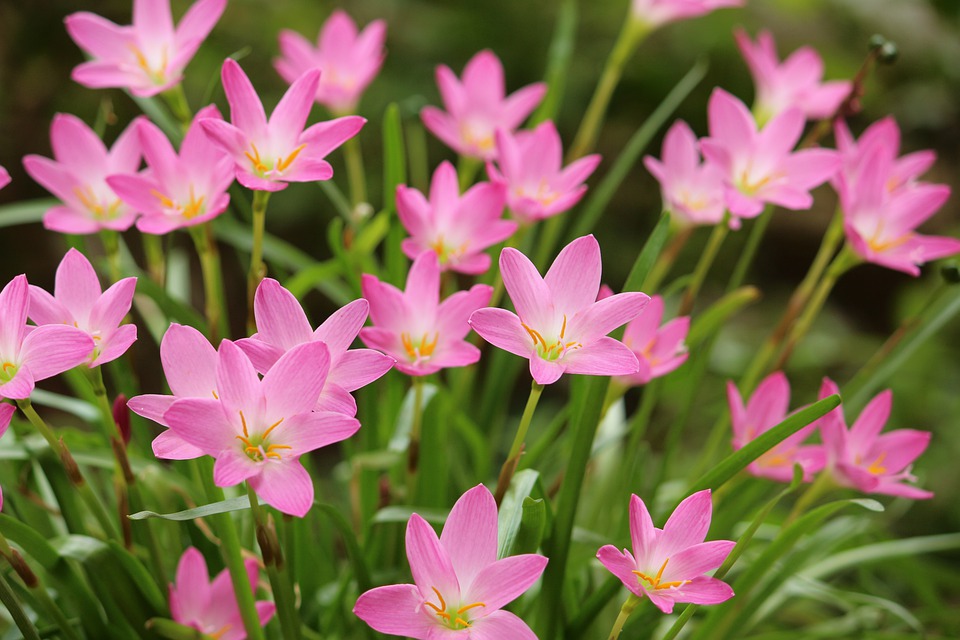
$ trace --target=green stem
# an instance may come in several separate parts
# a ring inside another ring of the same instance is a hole
[[[207,222],[202,225],[189,228],[190,233],[200,260],[204,286],[204,294],[205,314],[208,326],[208,337],[212,343],[217,344],[217,337],[225,337],[228,333],[227,318],[221,313],[225,306],[225,296],[223,286],[222,270],[219,257],[219,251],[214,237],[211,223]]]
[[[809,510],[819,499],[832,490],[838,487],[829,469],[824,469],[817,476],[813,482],[804,493],[800,496],[784,522],[783,527],[790,525],[799,517]]]
[[[658,291],[661,284],[670,271],[680,253],[692,234],[694,226],[686,226],[677,230],[667,245],[658,257],[654,265],[641,285],[640,290],[651,294]]]
[[[723,220],[715,226],[706,246],[694,270],[691,282],[685,292],[677,316],[687,316],[693,308],[696,298],[709,270],[718,254],[719,250],[729,231],[729,227],[727,223],[727,215]]]
[[[251,486],[247,483],[247,493],[256,528],[256,534],[273,592],[282,633],[283,640],[300,640],[300,623],[293,588],[286,570],[279,541],[275,532],[269,525],[255,493]]]
[[[468,187],[472,185],[477,173],[482,165],[482,161],[480,159],[468,156],[460,155],[458,161],[457,171],[459,178],[459,188],[461,192],[466,191]]]
[[[525,438],[543,390],[544,386],[534,381],[531,386],[531,390],[507,459],[501,469],[495,494],[495,500],[498,505],[502,502],[517,467],[524,444]]]
[[[181,128],[184,132],[188,129],[193,117],[181,82],[161,94],[174,115],[180,122]]]
[[[740,287],[744,280],[748,270],[753,261],[772,218],[773,207],[769,205],[754,222],[746,243],[739,257],[727,286],[726,292],[728,293]]]
[[[271,191],[254,191],[252,207],[253,229],[251,260],[248,278],[248,314],[247,325],[248,333],[253,333],[256,329],[254,310],[254,299],[257,288],[265,275],[266,269],[262,258],[263,254],[263,242],[265,230],[265,219],[267,206]]]
[[[347,171],[347,175],[353,209],[354,224],[356,224],[356,208],[367,201],[366,179],[361,147],[359,141],[355,136],[345,142],[343,146],[344,157]]]
[[[141,236],[149,274],[152,280],[162,287],[165,285],[166,262],[162,236],[143,233]]]
[[[411,383],[414,394],[410,436],[407,461],[407,502],[413,504],[415,496],[417,474],[419,462],[423,410],[423,382],[420,376],[411,376]]]
[[[630,616],[637,607],[643,601],[632,592],[621,607],[619,614],[611,630],[608,640],[616,640],[620,637],[623,627]]]
[[[40,636],[36,628],[32,623],[17,599],[10,585],[5,578],[0,572],[0,602],[2,602],[16,625],[22,634],[25,640],[40,640]]]
[[[121,279],[122,273],[120,265],[119,246],[119,235],[117,231],[105,229],[100,232],[101,241],[108,261],[111,279],[115,282]]]

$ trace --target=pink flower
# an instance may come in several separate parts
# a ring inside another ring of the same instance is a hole
[[[19,275],[9,282],[0,293],[0,398],[25,399],[29,397],[37,381],[51,377],[87,361],[94,346],[94,341],[87,333],[77,328],[63,324],[54,324],[37,327],[27,327],[26,322],[30,296],[29,286],[25,275]]]
[[[254,190],[277,191],[286,188],[288,182],[308,182],[331,179],[333,169],[324,157],[358,132],[367,120],[358,116],[349,116],[315,124],[304,130],[319,83],[320,70],[312,69],[296,80],[285,93],[268,121],[260,99],[246,75],[235,61],[228,58],[222,66],[222,81],[231,111],[232,124],[218,119],[198,120],[205,132],[234,159],[237,179],[242,185]]]
[[[75,249],[70,249],[65,255],[57,269],[53,296],[39,287],[30,285],[29,317],[38,325],[66,325],[78,328],[91,337],[94,346],[88,354],[88,366],[92,368],[114,360],[124,354],[137,338],[137,328],[135,324],[120,324],[130,310],[137,281],[135,277],[124,278],[102,292],[96,272],[84,255]]]
[[[724,540],[704,542],[710,524],[712,511],[710,489],[692,494],[679,504],[662,529],[655,528],[644,502],[636,494],[630,497],[630,527],[633,553],[625,549],[621,552],[611,544],[599,549],[597,556],[601,563],[618,578],[638,597],[648,597],[654,605],[664,613],[671,614],[676,603],[718,604],[734,596],[732,589],[723,581],[702,575],[721,565],[737,543]]]
[[[9,426],[11,418],[15,411],[14,405],[7,403],[0,403],[0,437],[2,437],[6,432]],[[0,488],[0,509],[2,509],[3,503],[3,499],[2,488]]]
[[[198,123],[201,118],[221,118],[216,106],[211,105],[198,112],[185,135],[179,156],[174,150],[167,138],[157,127],[148,121],[140,121],[139,134],[149,172],[137,175],[116,175],[107,177],[107,183],[125,202],[143,214],[137,221],[137,228],[144,233],[164,234],[179,228],[197,225],[212,219],[224,211],[230,202],[227,190],[234,180],[233,160],[224,153],[220,147],[209,140]]]
[[[890,495],[916,499],[931,499],[934,494],[905,483],[917,481],[911,471],[912,463],[926,450],[931,436],[930,432],[902,429],[880,434],[889,417],[892,404],[892,391],[886,390],[874,397],[863,410],[851,428],[847,428],[841,406],[819,420],[822,437],[827,454],[828,466],[835,480],[842,486],[854,488],[862,492]],[[838,386],[831,380],[825,377],[820,392],[821,399],[838,392]]]
[[[354,435],[360,425],[357,420],[339,413],[312,411],[323,385],[329,366],[328,350],[323,343],[313,342],[297,346],[282,356],[261,381],[249,359],[236,344],[226,340],[221,343],[216,377],[219,399],[184,398],[176,400],[163,416],[169,427],[186,442],[215,458],[214,481],[219,487],[230,486],[246,481],[262,500],[284,513],[302,518],[313,504],[314,488],[310,476],[298,460],[304,454]]]
[[[118,137],[112,149],[108,151],[98,136],[77,117],[67,114],[56,114],[51,125],[51,139],[55,161],[35,154],[23,158],[24,168],[31,177],[62,201],[63,205],[53,207],[44,214],[43,223],[45,228],[63,233],[90,234],[105,229],[121,231],[128,229],[136,219],[136,211],[122,202],[105,181],[108,175],[137,172],[141,161],[141,146],[136,130],[140,118],[134,120]]]
[[[823,61],[817,52],[809,47],[801,47],[780,64],[772,35],[767,31],[760,31],[754,44],[744,30],[736,29],[735,34],[736,41],[753,77],[756,88],[754,111],[759,123],[764,123],[773,117],[792,107],[799,108],[808,119],[820,119],[832,117],[842,102],[850,95],[852,83],[848,81],[833,81],[822,83]]]
[[[355,22],[343,10],[335,10],[324,24],[318,36],[316,48],[305,38],[295,31],[282,30],[279,37],[281,57],[274,59],[274,65],[279,74],[288,82],[292,83],[310,69],[317,68],[321,70],[321,76],[315,97],[316,101],[336,114],[345,114],[355,110],[362,94],[379,71],[385,57],[384,48],[386,33],[386,23],[382,20],[374,20],[358,34]]]
[[[520,221],[528,223],[554,216],[571,208],[580,201],[588,187],[582,183],[594,172],[602,157],[596,154],[580,158],[564,169],[562,165],[562,150],[560,137],[552,121],[546,121],[537,126],[533,131],[521,131],[513,135],[503,130],[496,130],[496,156],[499,169],[490,162],[486,166],[492,181],[505,185],[509,210]]]
[[[720,8],[742,6],[745,0],[632,0],[631,11],[632,17],[651,28],[655,28],[670,22],[701,16]]]
[[[360,338],[367,346],[384,352],[396,359],[396,368],[409,375],[428,375],[443,368],[465,366],[478,362],[480,350],[463,339],[471,329],[467,321],[471,313],[488,304],[493,291],[492,287],[478,284],[465,291],[459,291],[439,302],[440,268],[436,253],[426,251],[416,258],[409,271],[404,292],[365,273],[362,279],[362,291],[370,306],[370,318],[375,326],[360,329]]]
[[[76,67],[72,74],[73,80],[89,88],[128,88],[134,95],[146,97],[155,95],[172,87],[180,82],[185,68],[223,13],[227,0],[199,0],[192,5],[175,29],[168,0],[134,0],[132,26],[119,26],[95,14],[84,12],[74,13],[66,18],[65,23],[68,32],[77,45],[93,59]]]
[[[644,164],[650,172],[660,183],[664,209],[669,211],[676,220],[685,225],[714,225],[722,222],[725,210],[723,173],[714,165],[709,163],[701,163],[700,144],[690,128],[684,121],[677,121],[666,134],[663,144],[661,161],[649,156],[644,157]]]
[[[542,83],[531,84],[506,97],[503,67],[497,56],[487,49],[475,55],[465,66],[462,84],[450,68],[443,65],[437,67],[436,78],[446,112],[430,105],[421,111],[421,118],[426,128],[460,155],[493,160],[496,152],[494,134],[498,128],[512,133],[542,100],[546,92],[546,85]]]
[[[663,299],[659,296],[653,296],[640,314],[626,326],[623,338],[624,343],[638,359],[640,368],[637,373],[617,379],[627,386],[643,385],[655,378],[662,377],[678,368],[687,360],[688,355],[684,340],[689,330],[690,320],[688,316],[674,318],[661,327],[660,323],[663,316],[664,306]]]
[[[774,117],[759,132],[753,117],[743,103],[718,87],[711,96],[708,109],[710,137],[700,141],[704,156],[720,168],[727,184],[726,203],[732,215],[741,218],[757,217],[762,211],[765,202],[793,210],[808,210],[814,203],[809,191],[829,179],[839,167],[840,159],[835,151],[824,149],[808,149],[792,152],[802,133],[806,119],[801,109],[791,108]]]
[[[207,566],[203,555],[193,546],[185,550],[178,563],[175,584],[169,584],[169,595],[171,615],[175,622],[198,630],[219,640],[243,640],[247,637],[231,578],[226,568],[210,582]],[[267,601],[259,601],[255,603],[261,626],[266,625],[276,612],[274,603]],[[247,557],[244,562],[252,591],[256,592],[258,569],[256,560]]]
[[[497,308],[479,309],[469,318],[470,325],[486,340],[495,346],[530,360],[530,374],[538,384],[552,384],[564,373],[613,376],[635,374],[639,368],[637,358],[627,346],[606,335],[612,330],[636,318],[647,304],[650,296],[636,292],[621,293],[597,302],[601,273],[600,249],[595,237],[589,235],[574,240],[561,251],[545,276],[541,276],[530,260],[516,249],[504,248],[499,259],[503,280],[517,313]]]
[[[11,182],[11,178],[8,172],[4,167],[0,166],[0,190],[6,186]]]
[[[369,305],[365,299],[355,300],[333,314],[314,331],[298,300],[274,279],[266,278],[259,285],[255,296],[254,309],[258,332],[250,338],[239,340],[236,344],[245,352],[259,372],[266,373],[288,351],[297,345],[318,341],[326,345],[330,360],[330,367],[315,407],[316,411],[334,411],[354,417],[358,406],[350,392],[369,384],[382,376],[394,366],[394,359],[371,349],[348,349],[356,338],[367,318]]]
[[[536,636],[520,618],[502,608],[527,590],[539,578],[547,563],[547,558],[536,554],[526,554],[497,559],[498,538],[497,509],[493,496],[482,484],[464,493],[452,508],[439,538],[431,526],[416,512],[410,517],[406,532],[406,552],[415,584],[397,584],[375,588],[361,595],[354,608],[354,613],[374,629],[382,633],[424,640],[461,638],[465,640],[536,640]]]
[[[763,380],[753,393],[745,407],[736,384],[729,380],[727,384],[727,393],[733,431],[733,449],[738,450],[787,418],[790,395],[789,383],[783,372],[775,372]],[[826,457],[822,445],[801,445],[816,429],[818,425],[814,423],[801,429],[781,442],[749,465],[747,470],[754,476],[767,478],[781,482],[788,482],[792,480],[794,464],[800,464],[804,473],[804,481],[808,482],[826,465]]]
[[[412,237],[404,239],[401,245],[405,254],[412,260],[425,251],[432,251],[437,254],[441,269],[468,274],[482,274],[490,268],[490,257],[484,253],[485,249],[508,238],[517,228],[516,222],[501,220],[505,202],[504,186],[490,183],[479,183],[467,190],[461,198],[456,168],[445,160],[434,173],[428,200],[418,190],[398,184],[396,195],[397,210],[401,223]]]

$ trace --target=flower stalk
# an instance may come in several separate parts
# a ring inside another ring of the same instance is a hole
[[[609,640],[618,640],[625,624],[630,616],[642,601],[642,599],[631,593],[622,606],[609,635]]]
[[[506,461],[502,467],[499,476],[496,491],[494,495],[497,505],[501,504],[519,463],[523,449],[526,435],[545,385],[532,381],[531,390],[514,439]]]
[[[198,255],[200,260],[204,286],[204,305],[208,328],[208,337],[212,343],[217,344],[218,338],[228,334],[227,319],[221,314],[225,307],[225,297],[223,287],[223,280],[218,248],[213,233],[212,226],[209,222],[202,225],[189,228]]]
[[[275,529],[268,520],[253,488],[247,483],[247,493],[255,524],[256,537],[260,548],[277,607],[277,611],[284,640],[300,640],[300,623],[294,593],[294,587],[292,583],[292,573],[285,569],[282,549]]]
[[[271,191],[255,190],[253,196],[252,211],[253,221],[251,261],[248,276],[248,316],[247,325],[248,333],[253,333],[256,329],[254,313],[254,299],[257,288],[267,273],[263,258],[263,243],[265,231],[265,219],[267,206]]]
[[[701,287],[729,231],[726,215],[723,221],[715,226],[706,246],[694,270],[691,281],[684,294],[677,315],[681,316],[688,315],[692,310]]]
[[[419,454],[421,438],[423,411],[423,383],[420,376],[412,376],[411,381],[412,389],[414,394],[413,401],[410,437],[407,460],[407,496],[409,503],[413,503],[419,464]]]
[[[353,210],[351,220],[354,225],[361,219],[356,209],[367,201],[366,178],[364,164],[359,140],[354,137],[347,140],[344,144],[343,149]]]

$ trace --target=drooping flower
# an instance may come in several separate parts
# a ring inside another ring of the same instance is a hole
[[[36,155],[29,155],[23,158],[24,168],[33,179],[61,200],[62,204],[51,208],[44,214],[43,223],[45,228],[63,233],[90,234],[105,229],[121,231],[128,229],[134,222],[137,211],[121,201],[105,181],[108,175],[137,173],[141,160],[141,149],[137,128],[141,118],[135,119],[119,136],[109,152],[98,136],[81,119],[69,114],[57,114],[51,124],[51,141],[55,160]]]
[[[416,258],[409,271],[404,292],[368,274],[363,275],[361,286],[364,298],[370,303],[370,318],[375,326],[360,329],[360,338],[367,346],[384,352],[396,359],[396,368],[409,375],[428,375],[443,368],[465,366],[478,362],[480,350],[463,339],[471,329],[468,320],[472,312],[488,304],[493,291],[492,287],[478,284],[465,291],[459,291],[440,302],[440,266],[435,252],[426,251]]]
[[[149,172],[137,175],[116,175],[107,177],[107,183],[125,202],[143,214],[137,221],[137,228],[144,233],[165,234],[175,229],[197,225],[212,219],[224,211],[229,203],[228,188],[234,180],[234,162],[219,146],[210,141],[198,123],[200,119],[221,117],[215,105],[211,105],[198,112],[186,133],[178,156],[165,135],[149,121],[139,123],[139,135]]]
[[[348,349],[356,338],[368,316],[369,304],[365,299],[355,300],[334,313],[314,331],[298,300],[275,279],[265,278],[258,287],[254,301],[254,310],[258,332],[250,338],[236,341],[260,373],[267,373],[282,355],[297,345],[317,341],[327,345],[330,361],[329,370],[315,407],[319,411],[334,411],[355,417],[357,410],[356,402],[350,393],[378,379],[394,366],[394,359],[371,349]]]
[[[495,346],[530,360],[530,374],[538,384],[552,384],[564,373],[613,376],[635,374],[639,368],[637,358],[627,346],[607,335],[612,330],[636,318],[647,304],[650,296],[637,292],[622,293],[597,301],[601,275],[600,246],[591,234],[574,240],[561,251],[545,276],[541,277],[533,263],[517,249],[505,248],[500,255],[500,267],[505,287],[512,300],[517,313],[498,308],[479,309],[470,318],[470,324],[479,335]]]
[[[841,407],[836,408],[818,421],[827,456],[827,467],[837,483],[863,492],[898,496],[913,499],[930,499],[933,494],[906,483],[917,481],[911,472],[912,464],[927,448],[931,436],[929,432],[907,429],[902,429],[880,433],[889,418],[892,405],[892,392],[886,389],[870,401],[851,427],[847,428]],[[838,393],[838,387],[831,379],[825,378],[821,387],[820,398]]]
[[[696,137],[685,121],[677,121],[665,135],[662,151],[662,161],[650,156],[644,158],[644,165],[660,183],[664,209],[669,211],[675,220],[684,225],[713,225],[721,222],[725,213],[724,186],[723,175],[717,166],[707,162],[701,163],[700,146]]]
[[[824,149],[808,149],[793,151],[802,133],[806,119],[801,109],[791,108],[774,117],[759,131],[751,113],[741,101],[719,88],[711,95],[708,110],[710,137],[701,140],[701,146],[706,159],[720,168],[727,185],[725,196],[727,207],[732,215],[742,219],[756,217],[762,212],[765,202],[793,210],[808,210],[814,202],[809,191],[826,181],[835,174],[841,162],[836,151]]]
[[[178,563],[175,583],[169,584],[169,597],[171,616],[175,622],[195,629],[218,640],[244,640],[247,636],[229,572],[225,568],[211,582],[204,557],[196,548],[190,547],[185,550]],[[275,604],[268,601],[257,601],[255,605],[261,626],[265,626],[275,614]],[[259,570],[256,559],[246,558],[244,564],[251,588],[255,593]]]
[[[711,521],[712,507],[710,490],[703,490],[688,497],[679,504],[662,529],[655,528],[644,502],[636,495],[631,496],[629,514],[633,553],[625,549],[621,552],[614,545],[607,545],[598,550],[597,556],[601,563],[618,578],[632,593],[641,598],[645,596],[662,612],[671,614],[676,603],[716,604],[726,601],[735,595],[729,585],[720,580],[703,575],[722,564],[736,543],[724,540],[704,542]]]
[[[544,121],[532,131],[522,131],[512,134],[503,130],[496,130],[496,166],[488,162],[487,169],[492,182],[505,185],[508,206],[512,215],[525,224],[557,215],[573,207],[585,194],[587,187],[583,182],[591,175],[601,160],[601,156],[595,154],[578,159],[565,168],[562,167],[562,149],[560,137],[552,121]]]
[[[26,325],[30,296],[29,286],[25,275],[18,275],[0,291],[0,398],[24,399],[29,397],[37,381],[51,377],[87,361],[94,348],[94,341],[87,333],[71,325],[61,324],[51,324],[33,328]]]
[[[303,517],[313,504],[314,490],[312,479],[298,460],[303,454],[350,437],[361,426],[357,420],[337,412],[313,411],[329,367],[328,349],[322,342],[312,342],[294,347],[280,358],[261,380],[249,359],[235,343],[225,340],[220,345],[216,377],[218,399],[185,398],[176,400],[164,414],[164,419],[172,430],[186,442],[215,458],[214,480],[218,487],[233,486],[245,480],[262,500],[285,514]]]
[[[790,397],[790,385],[785,375],[779,371],[771,374],[760,383],[745,406],[738,389],[732,381],[728,381],[727,393],[733,431],[733,449],[738,450],[785,419],[787,415]],[[794,464],[801,464],[805,481],[809,482],[826,464],[826,455],[822,446],[801,444],[817,429],[817,424],[813,423],[801,429],[778,444],[748,466],[747,471],[756,477],[764,477],[781,482],[788,482],[792,480]]]
[[[175,29],[168,0],[133,0],[133,25],[119,26],[101,16],[87,12],[74,13],[65,19],[67,31],[76,44],[93,59],[74,68],[72,75],[73,80],[89,88],[127,87],[134,95],[146,97],[155,95],[172,87],[180,82],[185,68],[223,13],[228,0],[199,0],[192,5]]]
[[[130,309],[137,282],[135,277],[124,278],[103,291],[94,268],[82,253],[71,248],[65,255],[57,269],[53,296],[41,288],[30,285],[30,305],[28,315],[37,325],[66,325],[79,328],[92,338],[94,346],[88,355],[89,367],[96,367],[122,356],[137,338],[137,327],[134,323],[120,324]]]
[[[2,437],[6,432],[9,426],[12,416],[16,409],[14,405],[7,403],[0,403],[0,437]],[[3,497],[2,488],[0,488],[0,509],[2,509],[3,503]]]
[[[203,119],[198,121],[210,138],[223,147],[234,160],[237,180],[243,185],[254,190],[277,191],[286,188],[288,182],[307,182],[331,179],[333,171],[325,156],[355,135],[367,121],[359,116],[347,116],[316,124],[304,129],[319,84],[320,71],[312,68],[290,86],[274,110],[268,122],[260,99],[247,76],[236,61],[228,58],[222,66],[222,81],[230,108],[232,124],[218,119]]]
[[[622,383],[629,386],[644,385],[656,378],[662,377],[680,367],[687,359],[688,355],[684,340],[689,330],[690,322],[689,316],[675,318],[660,326],[664,311],[663,299],[659,296],[652,296],[648,304],[636,318],[628,323],[624,331],[623,342],[637,357],[640,368],[636,374],[617,378]]]
[[[512,133],[542,100],[546,92],[546,85],[542,83],[531,84],[506,97],[503,67],[498,57],[488,49],[475,55],[465,66],[462,83],[450,68],[443,65],[437,67],[436,78],[446,112],[430,105],[421,111],[421,119],[428,130],[459,154],[486,160],[494,159],[496,152],[494,134],[498,128]]]
[[[468,274],[482,274],[490,268],[490,258],[483,250],[508,238],[517,228],[517,223],[501,219],[505,202],[504,186],[491,183],[479,183],[467,190],[461,197],[456,169],[447,161],[439,165],[433,176],[428,200],[419,190],[398,184],[396,195],[397,210],[401,223],[412,237],[404,239],[401,246],[405,254],[412,260],[425,251],[436,252],[442,270],[450,270]]]
[[[497,559],[498,537],[496,504],[492,495],[482,484],[462,495],[451,510],[439,539],[431,526],[416,512],[410,517],[406,532],[406,552],[415,584],[400,584],[378,587],[360,595],[353,612],[374,629],[382,633],[424,640],[438,638],[484,640],[504,639],[519,640],[535,640],[536,636],[520,618],[502,608],[523,593],[539,578],[547,563],[547,558],[536,554],[526,554]]]
[[[701,16],[720,8],[742,6],[745,0],[632,0],[631,15],[633,19],[641,22],[651,29],[658,27],[670,22]]]
[[[758,123],[762,125],[778,114],[792,107],[799,108],[809,120],[833,117],[842,102],[850,95],[853,84],[849,81],[834,81],[822,82],[824,67],[820,55],[810,47],[801,47],[780,63],[773,37],[766,29],[758,34],[755,44],[743,29],[736,29],[735,36],[738,46],[753,77],[756,89],[754,110]]]
[[[299,33],[289,30],[280,31],[279,44],[281,56],[274,60],[274,65],[279,74],[288,82],[292,83],[307,71],[314,68],[322,70],[315,100],[335,114],[345,114],[355,111],[362,94],[378,73],[385,57],[384,48],[386,33],[386,23],[382,20],[375,20],[358,33],[356,24],[348,14],[341,10],[335,10],[321,28],[315,47]]]

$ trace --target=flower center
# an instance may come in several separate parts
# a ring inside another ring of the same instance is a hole
[[[431,357],[438,343],[439,337],[439,332],[435,332],[432,341],[428,339],[428,333],[424,333],[419,340],[412,340],[410,334],[404,331],[400,335],[403,346],[410,360],[415,364],[428,359]]]
[[[469,245],[469,241],[464,241],[460,246],[454,247],[446,244],[441,233],[435,241],[430,244],[430,248],[437,254],[440,264],[446,264],[452,260],[459,258],[465,254]]]
[[[253,171],[257,176],[265,178],[280,177],[284,171],[288,170],[300,153],[307,145],[305,142],[297,147],[286,157],[278,157],[275,163],[265,158],[261,158],[260,152],[252,141],[250,145],[252,153],[248,151],[244,154],[250,161],[252,165]]]
[[[119,207],[122,205],[121,200],[115,199],[108,204],[96,194],[93,188],[89,184],[82,187],[77,186],[73,188],[73,192],[80,201],[83,206],[92,214],[95,219],[102,220],[110,220],[117,218]]]
[[[469,146],[474,147],[483,153],[490,151],[494,148],[495,143],[491,127],[469,122],[461,125],[460,131],[463,141]]]
[[[451,602],[449,608],[442,595],[436,587],[431,587],[438,599],[439,605],[433,603],[429,601],[424,602],[424,605],[432,609],[436,616],[441,620],[444,625],[453,630],[459,630],[471,627],[470,617],[468,612],[472,609],[479,607],[486,607],[485,603],[477,602],[458,607],[454,607]]]
[[[736,184],[737,189],[742,193],[748,196],[752,196],[769,183],[779,177],[778,175],[753,176],[752,166],[748,165],[741,173]]]
[[[203,213],[205,209],[204,204],[205,196],[201,196],[198,200],[195,195],[192,182],[189,187],[190,197],[188,205],[183,205],[173,200],[157,190],[151,190],[151,195],[153,195],[168,212],[175,216],[180,216],[189,220]]]
[[[559,195],[550,187],[546,178],[541,179],[535,188],[522,188],[517,190],[518,197],[528,197],[538,202],[541,206],[548,207],[559,198]]]
[[[210,632],[210,631],[205,632],[205,635],[209,636],[215,640],[219,640],[221,638],[231,629],[232,625],[230,624],[226,624],[222,626],[222,627],[215,631]]]
[[[5,361],[0,368],[0,382],[6,383],[13,379],[17,373],[18,369],[18,365]]]
[[[277,450],[292,449],[290,445],[270,444],[268,441],[269,434],[280,424],[284,421],[284,417],[274,423],[262,433],[250,435],[245,417],[242,411],[239,411],[243,431],[243,435],[236,436],[244,446],[244,453],[252,460],[256,462],[261,462],[271,458],[282,461],[283,457]]]
[[[870,473],[874,475],[882,475],[887,473],[887,468],[883,464],[887,455],[887,451],[882,451],[877,457],[866,469]],[[862,465],[862,456],[856,455],[854,460],[855,464]]]
[[[662,565],[656,575],[652,578],[646,574],[638,570],[631,571],[636,575],[641,586],[651,588],[655,590],[664,590],[679,587],[692,581],[684,580],[665,582],[661,582],[662,576],[670,558],[667,558]]]
[[[133,44],[128,44],[129,47],[135,58],[137,65],[148,77],[154,84],[160,85],[166,83],[166,70],[168,62],[167,46],[163,47],[159,66],[155,70],[151,65],[147,58],[141,50]]]
[[[565,333],[567,325],[567,318],[564,313],[561,330],[558,338],[550,343],[548,343],[541,333],[525,324],[521,323],[523,327],[531,337],[537,350],[538,355],[545,360],[550,361],[555,361],[559,359],[569,350],[575,350],[581,348],[582,344],[577,341],[565,341]]]

